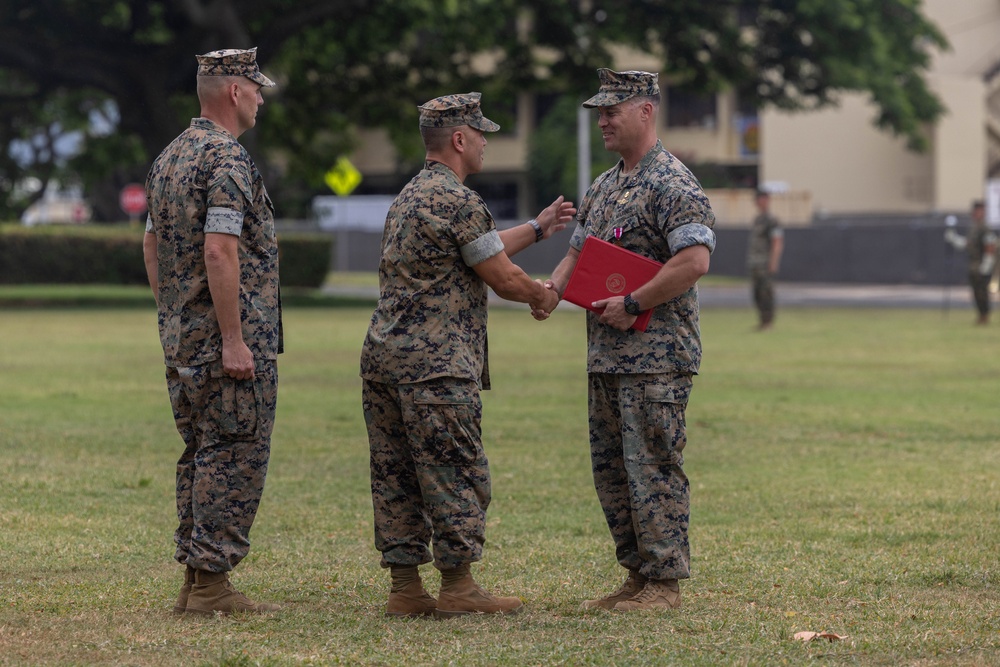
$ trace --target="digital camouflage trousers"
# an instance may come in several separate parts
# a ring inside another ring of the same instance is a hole
[[[167,384],[177,429],[186,446],[177,464],[176,489],[178,524],[174,537],[177,561],[197,569],[218,572],[230,571],[248,554],[250,546],[249,535],[264,489],[277,401],[277,362],[257,360],[254,379],[236,380],[225,375],[220,361],[200,366],[167,368]]]
[[[688,537],[690,507],[688,479],[683,471],[683,453],[686,443],[685,412],[693,381],[689,375],[637,374],[589,374],[589,423],[592,468],[596,491],[615,545],[617,560],[624,567],[652,579],[681,579],[690,577],[690,551]]]
[[[989,285],[991,278],[989,274],[983,275],[977,270],[968,272],[969,283],[972,290],[974,304],[978,314],[982,317],[989,315],[990,311],[990,300]]]
[[[488,463],[481,441],[481,420],[482,406],[477,382],[453,378],[439,378],[417,383],[393,385],[364,380],[362,400],[370,447],[371,492],[373,501],[375,546],[382,553],[381,566],[417,565],[433,561],[437,569],[449,569],[480,560],[485,539],[485,516],[491,497],[491,483]]]
[[[765,325],[773,322],[775,314],[775,298],[774,279],[771,273],[765,268],[751,270],[750,274],[752,290],[752,296],[754,305],[758,312],[760,324]]]

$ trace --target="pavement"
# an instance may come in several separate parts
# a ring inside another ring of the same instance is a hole
[[[776,300],[779,307],[859,307],[938,308],[971,306],[971,290],[964,286],[891,285],[814,284],[778,282],[775,287]],[[743,286],[716,286],[699,288],[701,306],[751,307],[751,299],[749,285]]]
[[[816,284],[778,282],[775,287],[778,307],[834,307],[963,308],[971,308],[971,293],[968,286]],[[698,286],[701,307],[751,307],[751,297],[748,285],[714,286]],[[376,287],[330,285],[323,289],[324,294],[377,299],[378,291]],[[491,292],[490,301],[494,305],[517,305],[499,298]]]

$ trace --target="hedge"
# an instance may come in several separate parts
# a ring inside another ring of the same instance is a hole
[[[333,248],[333,238],[330,234],[302,232],[278,232],[279,252],[279,268],[281,285],[287,287],[298,287],[319,288],[324,282],[329,272]]]
[[[147,284],[142,254],[143,230],[131,227],[89,226],[51,226],[32,228],[9,225],[0,227],[0,284]],[[282,286],[315,288],[322,285],[328,273],[333,241],[329,235],[309,232],[278,233],[280,279]]]

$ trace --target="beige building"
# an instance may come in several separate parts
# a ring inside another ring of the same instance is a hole
[[[708,165],[727,174],[736,188],[716,189],[701,175],[721,225],[744,225],[754,215],[752,187],[757,184],[773,189],[772,211],[788,224],[804,224],[823,216],[915,213],[966,212],[972,200],[984,198],[988,178],[1000,179],[1000,0],[924,0],[924,11],[952,43],[950,52],[935,53],[927,81],[948,108],[945,117],[930,130],[930,149],[921,155],[906,149],[905,141],[872,126],[875,110],[862,94],[843,94],[837,107],[822,111],[791,114],[774,110],[743,109],[733,93],[709,97],[687,95],[664,87],[660,135],[666,147],[698,172],[698,165]],[[533,214],[528,205],[530,186],[525,176],[529,139],[538,101],[525,93],[516,102],[517,121],[512,129],[489,137],[486,167],[476,187],[494,187],[494,195],[509,202],[493,212],[497,218],[522,218]],[[370,182],[398,180],[396,153],[382,131],[361,131],[361,148],[350,158]],[[620,52],[616,58],[617,69],[655,69],[658,63],[645,56]]]
[[[903,141],[873,127],[874,109],[861,94],[844,95],[838,109],[795,115],[768,110],[761,115],[760,181],[785,184],[790,191],[809,193],[815,215],[867,213],[917,213],[968,210],[972,200],[984,198],[987,178],[1000,175],[1000,0],[925,0],[924,12],[947,37],[952,49],[935,55],[927,80],[947,108],[946,116],[930,130],[930,149],[922,155],[907,150]]]

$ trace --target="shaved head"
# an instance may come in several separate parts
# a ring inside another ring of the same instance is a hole
[[[232,76],[197,76],[197,93],[199,101],[203,104],[208,100],[216,98],[219,94],[228,89],[232,83],[238,83],[246,77]]]
[[[450,144],[451,137],[456,130],[462,129],[462,127],[420,127],[420,132],[426,151],[431,152],[439,152],[445,149]]]

